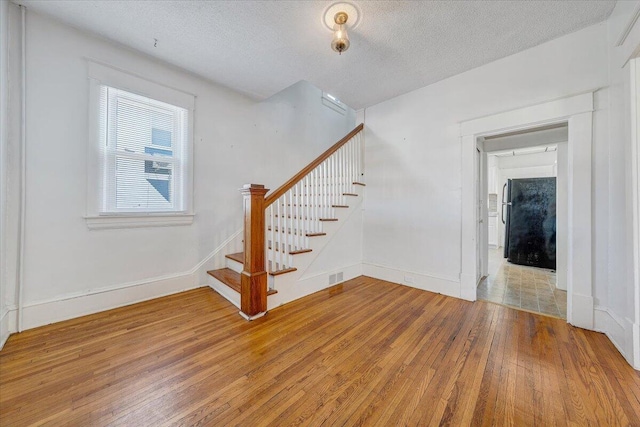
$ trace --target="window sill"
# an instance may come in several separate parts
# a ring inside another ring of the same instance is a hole
[[[168,213],[166,214],[137,214],[90,216],[85,217],[88,228],[92,230],[132,228],[153,227],[180,226],[189,225],[193,224],[194,214],[176,214]]]

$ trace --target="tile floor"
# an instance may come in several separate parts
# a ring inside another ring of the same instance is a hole
[[[508,263],[502,256],[502,248],[489,250],[489,274],[478,286],[477,295],[478,299],[498,303],[512,307],[554,316],[566,319],[566,291],[556,289],[556,272],[552,270],[517,265]]]

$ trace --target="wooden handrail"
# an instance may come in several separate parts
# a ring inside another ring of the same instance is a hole
[[[284,194],[309,173],[334,153],[345,144],[354,136],[363,129],[363,122],[343,138],[323,153],[308,165],[272,193],[265,197],[264,207],[266,208],[269,206]]]

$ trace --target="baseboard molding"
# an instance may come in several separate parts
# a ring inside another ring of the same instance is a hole
[[[10,307],[5,309],[3,313],[0,316],[0,350],[3,348],[10,335],[16,331],[16,311],[15,307]]]
[[[271,310],[282,305],[311,294],[363,275],[362,266],[361,262],[347,266],[336,268],[330,271],[319,273],[313,276],[298,280],[290,284],[284,284],[276,288],[278,292],[268,297],[268,310]],[[337,272],[343,272],[343,281],[332,284],[329,283],[329,276]]]
[[[51,300],[34,302],[26,304],[23,309],[23,329],[29,329],[53,323],[141,302],[165,296],[199,287],[191,273],[147,280],[109,288],[105,288],[80,294],[72,294]]]
[[[62,295],[54,298],[26,303],[23,308],[23,329],[30,329],[49,324],[137,303],[197,288],[203,286],[200,278],[206,265],[222,253],[228,245],[238,239],[241,234],[242,230],[238,230],[223,242],[193,268],[188,271],[171,275],[157,277],[86,291]],[[15,319],[18,312],[14,309],[5,313],[0,320],[0,341],[3,345],[9,335],[17,331]]]
[[[475,301],[477,297],[477,288],[481,279],[480,280],[474,275],[460,274],[460,298],[470,301]]]
[[[363,275],[372,277],[411,287],[458,298],[462,298],[461,291],[461,285],[459,281],[452,278],[438,277],[421,273],[406,271],[387,266],[370,263],[363,263],[362,271]],[[406,280],[412,280],[412,283]]]
[[[633,354],[632,366],[637,370],[640,370],[640,323],[633,323],[631,329],[632,354]]]
[[[568,298],[572,299],[568,303],[568,323],[574,326],[590,330],[594,330],[594,300],[592,296],[590,296],[573,293],[574,294],[568,294]]]
[[[635,342],[638,342],[637,332],[634,337],[634,329],[637,329],[637,325],[635,325],[631,322],[618,316],[607,307],[597,306],[594,309],[594,329],[598,332],[604,333],[620,353],[628,362],[631,366],[640,371],[640,365],[634,359],[635,352],[634,349]]]

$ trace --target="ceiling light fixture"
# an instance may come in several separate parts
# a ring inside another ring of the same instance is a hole
[[[334,19],[335,22],[333,39],[331,45],[332,49],[340,54],[345,51],[349,49],[350,43],[346,27],[346,23],[348,19],[348,14],[342,11],[335,14]]]
[[[323,21],[326,27],[333,32],[333,38],[331,44],[332,49],[340,54],[348,49],[350,45],[350,40],[346,29],[350,30],[356,27],[359,22],[360,13],[356,6],[350,3],[339,2],[333,4],[326,9],[323,17]]]

